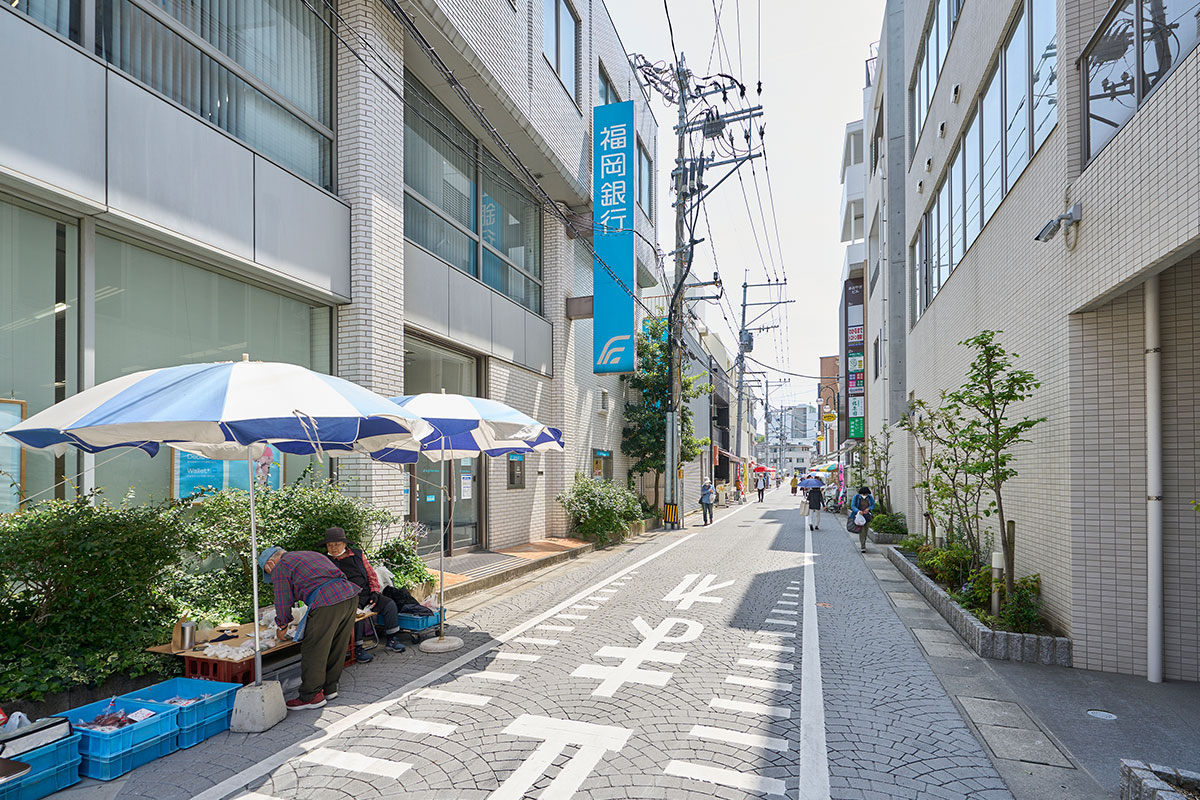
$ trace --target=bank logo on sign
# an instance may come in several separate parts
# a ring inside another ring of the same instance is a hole
[[[620,354],[624,352],[626,348],[623,346],[616,346],[619,342],[631,340],[631,335],[619,335],[611,338],[604,346],[596,363],[597,367],[618,363],[620,359]]]
[[[636,139],[632,101],[595,107],[593,111],[593,214],[595,259],[593,269],[593,372],[598,373],[628,373],[634,370],[635,358],[633,343],[636,317],[632,292],[635,286],[634,233],[634,146]]]

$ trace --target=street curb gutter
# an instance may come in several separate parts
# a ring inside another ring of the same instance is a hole
[[[1120,800],[1184,800],[1185,796],[1179,789],[1185,789],[1193,792],[1200,791],[1200,774],[1196,773],[1128,759],[1122,759],[1120,773]]]
[[[483,577],[445,587],[444,596],[446,601],[458,599],[477,592],[493,588],[528,573],[555,565],[591,552],[595,549],[594,543],[588,543],[582,546],[518,564]]]
[[[1072,667],[1072,642],[1070,638],[992,630],[963,608],[939,586],[921,572],[918,567],[893,546],[884,547],[885,555],[978,655],[985,658]]]

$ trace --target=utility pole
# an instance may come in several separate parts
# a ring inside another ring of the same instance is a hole
[[[682,383],[680,372],[682,366],[680,348],[675,345],[681,336],[682,290],[690,264],[691,246],[686,228],[686,214],[687,172],[685,159],[687,138],[687,114],[690,84],[684,58],[681,53],[675,76],[678,90],[678,143],[675,176],[676,205],[674,289],[668,311],[668,379],[669,395],[666,413],[665,470],[664,505],[675,507],[675,521],[667,524],[674,528],[682,527],[683,515],[679,513],[680,480],[678,476],[680,451],[679,407]]]
[[[736,450],[739,458],[743,457],[742,445],[744,377],[746,353],[753,351],[753,332],[770,329],[778,326],[766,326],[755,328],[747,328],[747,307],[768,306],[765,310],[752,320],[749,324],[756,322],[768,313],[774,307],[795,302],[791,300],[783,300],[752,303],[748,302],[748,290],[752,288],[775,287],[786,286],[786,280],[779,282],[770,282],[755,284],[743,283],[743,295],[741,321],[739,332],[737,364],[738,372]]]
[[[766,403],[765,401],[766,415],[766,434],[765,438],[767,457],[768,462],[770,461],[771,447],[771,433],[770,429],[771,415],[769,397],[772,383],[778,388],[790,383],[790,379],[785,378],[777,381],[764,380]],[[782,446],[783,439],[782,430],[782,414],[783,408],[780,404],[780,417],[778,427],[780,447],[779,452],[779,466],[781,472],[782,468],[783,449]]]

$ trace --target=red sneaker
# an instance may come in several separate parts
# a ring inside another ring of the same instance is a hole
[[[323,691],[318,691],[316,695],[309,701],[305,701],[298,697],[292,700],[286,702],[286,707],[290,710],[299,710],[320,708],[326,704],[326,699]]]

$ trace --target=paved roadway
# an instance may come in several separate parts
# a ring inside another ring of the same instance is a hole
[[[129,782],[120,797],[278,798],[487,798],[491,800],[607,798],[1007,798],[1011,795],[946,694],[837,518],[827,515],[821,531],[809,532],[789,492],[775,491],[766,500],[728,511],[712,526],[664,536],[459,618],[471,628],[465,649],[447,657],[408,654],[347,672],[406,681],[381,701],[355,703],[346,690],[327,712],[293,712],[289,738],[269,747],[270,738],[228,735],[198,747]],[[184,778],[193,762],[203,782]]]

